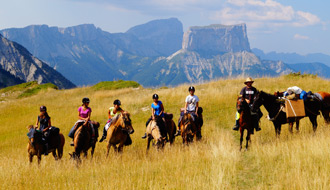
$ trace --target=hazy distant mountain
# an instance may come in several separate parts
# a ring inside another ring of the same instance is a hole
[[[293,69],[298,72],[299,71],[302,73],[317,74],[318,76],[326,78],[330,78],[330,67],[322,63],[297,63],[295,64],[290,64],[289,66]]]
[[[2,79],[5,81],[10,80],[6,82],[20,83],[20,81],[14,79],[8,75],[8,73],[18,79],[25,82],[34,81],[38,81],[39,84],[44,83],[49,83],[49,82],[54,84],[60,88],[71,88],[76,86],[62,76],[62,75],[46,64],[30,54],[25,48],[17,43],[8,40],[1,35],[0,36],[0,69],[8,72],[7,73],[3,72],[1,74],[7,75],[6,79]],[[5,86],[9,86],[7,83]]]
[[[150,57],[167,56],[180,49],[180,45],[182,40],[182,25],[177,19],[165,19],[150,22],[144,25],[136,26],[124,33],[111,34],[95,27],[94,25],[88,24],[65,28],[49,27],[47,25],[35,26],[30,26],[20,29],[7,29],[0,31],[4,36],[23,45],[36,56],[44,60],[62,74],[77,85],[93,84],[100,81],[122,79],[126,79],[127,72],[120,72],[122,63],[126,65],[126,61],[127,57],[137,56],[142,57]],[[180,35],[181,39],[178,39]]]
[[[272,60],[277,61],[275,60],[280,60],[286,63],[292,64],[295,63],[315,63],[317,62],[327,64],[325,65],[330,66],[330,55],[328,55],[320,53],[316,53],[312,54],[302,55],[295,53],[281,53],[273,52],[265,53],[261,50],[253,47],[252,52],[262,59],[268,60]]]

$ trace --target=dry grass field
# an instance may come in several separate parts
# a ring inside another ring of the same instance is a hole
[[[204,125],[202,129],[203,141],[195,142],[189,147],[183,146],[181,137],[177,138],[173,146],[166,145],[164,151],[157,151],[154,147],[146,154],[146,140],[140,139],[145,130],[145,123],[150,114],[151,97],[153,93],[158,93],[165,106],[165,111],[173,113],[176,124],[179,114],[179,108],[183,106],[185,98],[188,94],[188,84],[174,88],[150,89],[141,88],[137,89],[130,88],[115,90],[102,90],[96,91],[89,87],[80,88],[69,90],[55,90],[41,91],[36,95],[20,99],[13,98],[14,94],[7,93],[5,97],[1,97],[0,115],[0,189],[190,189],[322,189],[330,189],[330,127],[325,125],[322,117],[318,117],[318,126],[317,133],[313,133],[311,124],[307,117],[301,121],[300,133],[289,134],[287,125],[283,126],[281,137],[276,140],[274,128],[271,122],[266,119],[267,112],[262,108],[264,116],[261,120],[261,131],[252,136],[252,143],[248,151],[239,152],[239,134],[231,129],[234,123],[235,113],[235,101],[240,90],[244,86],[243,79],[233,79],[216,81],[196,86],[196,94],[200,99],[200,104],[204,109]],[[91,98],[92,119],[101,122],[100,134],[107,119],[107,109],[111,106],[114,99],[120,99],[124,109],[130,112],[135,132],[132,136],[133,144],[124,148],[124,152],[120,155],[112,153],[109,158],[105,158],[106,148],[106,143],[97,143],[94,158],[83,159],[82,163],[78,168],[70,158],[68,153],[74,150],[69,146],[70,140],[67,135],[71,127],[77,119],[77,109],[80,105],[83,97]],[[32,165],[29,165],[26,146],[28,141],[26,125],[35,123],[41,105],[46,105],[53,125],[59,127],[66,138],[63,157],[61,161],[56,162],[51,155],[43,158],[39,167],[35,156]],[[311,77],[292,77],[285,76],[278,78],[260,78],[255,80],[254,86],[267,92],[273,92],[277,90],[284,90],[290,86],[296,85],[306,90],[330,92],[330,82],[319,78]]]

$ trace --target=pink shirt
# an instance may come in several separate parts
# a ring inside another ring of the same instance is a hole
[[[86,110],[82,110],[84,109],[82,106],[78,108],[79,116],[83,118],[87,118],[88,117],[88,113],[93,111],[91,109],[90,106],[89,108],[88,106]]]

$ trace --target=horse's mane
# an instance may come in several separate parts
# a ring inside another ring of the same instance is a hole
[[[278,98],[274,95],[270,94],[263,91],[258,92],[260,93],[261,95],[262,93],[266,100],[267,98],[268,102],[270,100],[274,101]]]

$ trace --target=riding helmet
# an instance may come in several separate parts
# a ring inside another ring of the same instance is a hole
[[[159,96],[157,94],[153,94],[152,99],[159,99]]]
[[[47,109],[46,106],[41,106],[40,108],[40,112],[45,111],[46,113]]]
[[[89,98],[86,97],[82,99],[82,103],[89,103],[90,102]]]
[[[192,91],[196,91],[195,90],[194,86],[190,86],[188,89],[189,93],[192,89]]]
[[[121,105],[121,104],[120,100],[116,99],[113,103],[115,105]]]

